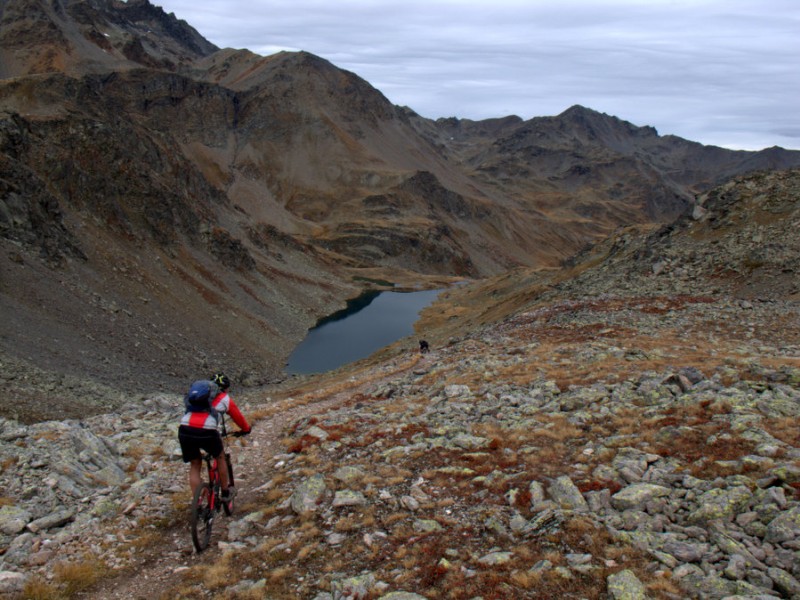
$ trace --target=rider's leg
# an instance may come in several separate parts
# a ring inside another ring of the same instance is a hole
[[[202,459],[200,458],[190,460],[189,481],[191,490],[193,494],[198,486],[201,484],[201,475]]]

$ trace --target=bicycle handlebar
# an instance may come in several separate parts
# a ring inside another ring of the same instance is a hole
[[[252,425],[250,430],[246,431],[246,432],[241,430],[233,432],[228,432],[226,427],[225,420],[225,413],[220,413],[218,417],[220,425],[222,430],[221,433],[222,437],[242,437],[248,435],[252,430]]]

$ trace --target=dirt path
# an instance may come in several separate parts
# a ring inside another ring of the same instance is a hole
[[[186,522],[165,530],[142,551],[135,565],[112,577],[107,577],[78,597],[90,600],[122,599],[127,600],[160,600],[170,590],[180,586],[183,572],[194,566],[212,563],[221,556],[217,543],[225,540],[228,523],[245,515],[241,508],[254,500],[256,490],[271,479],[271,473],[263,468],[266,460],[286,451],[282,442],[286,428],[303,418],[322,414],[337,407],[353,395],[402,375],[416,366],[418,362],[415,358],[377,375],[343,378],[348,383],[330,383],[330,392],[323,391],[307,404],[283,402],[288,408],[275,410],[268,416],[254,421],[253,433],[245,439],[243,447],[234,447],[232,452],[237,486],[237,510],[232,517],[222,517],[216,522],[210,547],[200,556],[194,550],[188,525],[188,506]],[[180,464],[180,477],[186,477],[185,467]]]

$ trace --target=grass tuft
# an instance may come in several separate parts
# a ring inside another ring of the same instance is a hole
[[[36,577],[27,581],[22,591],[21,600],[65,600],[67,598],[59,587],[52,583],[48,582],[41,578]]]
[[[57,582],[66,597],[72,597],[79,593],[88,589],[104,576],[106,569],[105,565],[99,561],[90,559],[79,562],[64,562],[56,564],[54,568],[55,581]]]

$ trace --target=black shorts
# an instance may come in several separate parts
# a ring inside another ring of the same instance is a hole
[[[223,445],[221,437],[218,431],[181,425],[179,428],[178,435],[183,457],[183,461],[188,463],[193,460],[201,458],[200,449],[204,450],[213,456],[218,457],[223,451]]]

